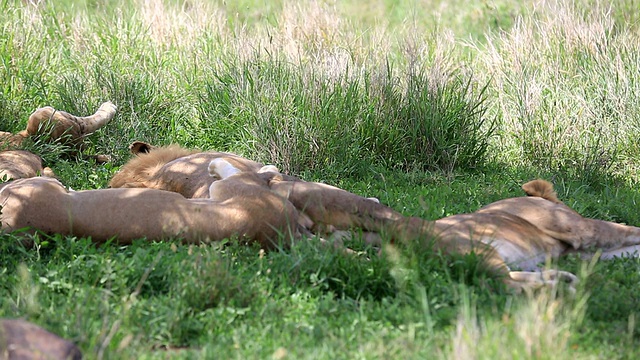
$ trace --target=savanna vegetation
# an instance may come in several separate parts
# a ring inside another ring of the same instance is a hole
[[[310,180],[323,181],[362,195],[371,196],[408,215],[431,219],[474,210],[497,199],[522,195],[519,185],[538,176],[553,181],[561,199],[585,216],[640,226],[640,141],[640,14],[636,0],[514,1],[424,1],[138,0],[24,1],[0,0],[0,131],[21,131],[30,112],[46,104],[76,114],[91,114],[102,101],[111,100],[120,108],[115,120],[88,139],[87,153],[110,154],[114,161],[104,165],[60,155],[64,149],[35,140],[30,146],[73,189],[100,189],[128,158],[127,145],[134,140],[235,152]],[[634,258],[603,262],[567,258],[554,265],[582,276],[575,296],[557,288],[516,296],[485,272],[474,256],[444,257],[424,249],[387,247],[381,256],[357,241],[347,244],[360,252],[354,257],[323,248],[313,240],[268,253],[233,243],[182,247],[178,242],[92,245],[91,240],[69,237],[36,238],[36,249],[23,249],[16,234],[0,235],[0,317],[23,317],[77,343],[89,359],[201,358],[346,359],[401,358],[510,359],[637,358],[640,354],[640,259]]]

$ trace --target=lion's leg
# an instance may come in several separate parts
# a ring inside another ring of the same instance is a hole
[[[630,245],[632,246],[627,246],[615,249],[602,252],[600,259],[607,260],[617,257],[630,257],[628,256],[640,257],[640,245]]]
[[[381,204],[374,200],[368,199],[346,191],[326,184],[310,182],[278,181],[270,181],[271,190],[292,202],[298,210],[306,213],[317,226],[331,226],[336,229],[343,230],[354,228],[360,228],[367,231],[380,232],[385,231],[385,227],[403,218],[401,214],[388,207]]]
[[[238,168],[235,167],[223,158],[216,158],[209,163],[208,170],[210,176],[217,178],[221,180],[225,179],[241,172]]]
[[[594,219],[583,218],[581,226],[575,226],[576,232],[573,240],[564,240],[572,245],[575,250],[583,251],[586,250],[594,251],[600,249],[603,251],[603,255],[609,254],[608,258],[616,256],[623,256],[626,254],[631,254],[640,249],[640,228],[617,223]]]
[[[330,232],[328,239],[331,241],[339,242],[350,241],[354,239],[361,239],[365,244],[376,247],[382,247],[382,237],[379,233],[363,231],[359,233],[357,232],[341,230],[337,230],[331,233]]]
[[[507,285],[519,291],[531,291],[539,289],[543,287],[556,287],[561,282],[567,283],[568,287],[571,292],[575,292],[575,287],[578,282],[578,277],[569,272],[557,270],[544,270],[546,271],[535,272],[509,271],[509,277],[504,281]]]

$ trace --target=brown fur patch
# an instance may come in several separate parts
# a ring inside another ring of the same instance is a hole
[[[187,199],[176,193],[152,189],[111,189],[76,191],[67,191],[58,180],[38,177],[18,180],[0,185],[0,202],[3,206],[0,220],[3,231],[17,231],[23,229],[38,230],[45,233],[90,237],[97,242],[102,242],[115,238],[118,243],[127,244],[135,239],[146,238],[150,240],[181,239],[186,243],[203,243],[237,237],[247,241],[254,241],[266,248],[273,247],[280,235],[298,237],[297,224],[297,212],[294,206],[271,192],[267,185],[269,179],[254,173],[244,173],[219,181],[220,186],[226,186],[238,190],[235,194],[221,201],[214,201],[207,199]]]
[[[176,159],[199,152],[196,150],[191,150],[185,149],[177,145],[169,145],[171,146],[157,148],[150,153],[146,152],[142,152],[125,164],[121,168],[113,177],[109,183],[109,187],[115,188],[126,187],[148,187],[143,184],[152,179],[157,172],[166,164]]]
[[[26,137],[21,134],[15,134],[8,132],[0,131],[0,151],[7,149],[13,149],[20,148],[23,144],[26,138]]]
[[[52,107],[48,106],[38,109],[30,115],[27,123],[26,132],[28,136],[43,135],[48,135],[49,139],[59,141],[75,147],[80,146],[84,138],[98,129],[106,125],[115,115],[117,107],[112,103],[105,101],[93,115],[81,117],[62,111],[57,110]]]
[[[540,179],[536,179],[528,182],[522,185],[522,188],[528,196],[540,197],[547,200],[551,201],[555,203],[562,203],[558,198],[554,188],[553,184],[545,180]]]
[[[0,152],[0,181],[5,180],[12,180],[37,176],[41,175],[53,177],[53,172],[48,168],[43,168],[41,158],[33,153],[23,150],[8,150]]]
[[[145,146],[138,146],[137,142],[131,145],[132,150],[148,149],[148,152],[141,151],[127,163],[121,167],[120,171],[114,175],[109,184],[113,188],[149,188],[177,192],[187,198],[207,198],[209,194],[209,187],[216,179],[209,176],[208,167],[210,161],[219,158],[223,158],[242,172],[258,172],[263,165],[254,161],[229,153],[211,151],[203,152],[183,148],[177,145],[172,145],[161,147],[155,147],[142,143]]]
[[[63,360],[77,360],[82,358],[82,354],[76,345],[36,325],[20,319],[0,319],[0,352],[2,355],[2,359],[40,359]]]

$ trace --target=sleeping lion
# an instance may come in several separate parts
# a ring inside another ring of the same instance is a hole
[[[15,179],[32,177],[40,175],[47,176],[54,176],[53,171],[47,167],[43,167],[42,160],[39,156],[23,149],[23,145],[30,136],[47,135],[47,140],[61,142],[73,149],[80,149],[84,138],[105,125],[113,118],[116,112],[116,106],[110,102],[104,102],[93,115],[82,117],[73,115],[63,111],[56,110],[49,106],[37,109],[28,119],[26,129],[15,134],[7,132],[0,132],[0,182]],[[97,161],[105,157],[96,156]]]
[[[416,242],[432,243],[435,249],[448,253],[465,253],[474,252],[483,254],[486,263],[497,272],[504,275],[506,283],[516,288],[528,288],[552,284],[560,280],[573,283],[577,280],[573,274],[560,271],[538,272],[538,265],[549,257],[555,258],[570,253],[592,254],[599,250],[603,251],[602,258],[633,254],[640,249],[640,228],[583,217],[557,199],[552,183],[542,180],[535,180],[522,185],[528,197],[519,197],[502,200],[488,205],[474,213],[454,215],[434,221],[405,216],[382,204],[329,185],[303,181],[291,177],[275,176],[269,182],[270,190],[293,204],[300,214],[298,225],[316,234],[324,236],[356,229],[364,231],[369,241],[380,246],[382,235],[397,243]],[[124,178],[132,179],[136,187],[148,187],[178,192],[187,197],[201,197],[215,180],[202,168],[195,167],[196,161],[203,162],[230,157],[238,172],[254,171],[263,165],[231,154],[212,152],[195,152],[175,146],[157,148],[143,143],[136,143],[131,148],[142,147],[144,151],[137,151],[137,157],[125,165],[110,183],[113,188],[125,182]],[[519,273],[510,269],[523,269]],[[195,170],[188,173],[187,168]]]
[[[160,240],[179,239],[186,243],[203,243],[236,237],[246,241],[259,243],[263,248],[272,248],[279,238],[298,239],[301,235],[297,224],[298,212],[293,205],[270,191],[267,184],[278,173],[268,172],[232,172],[224,171],[232,165],[222,160],[210,170],[220,178],[211,189],[212,199],[187,199],[176,193],[148,188],[125,188],[73,191],[68,190],[55,178],[37,177],[16,180],[0,185],[1,231],[71,235],[90,238],[98,244],[112,239],[121,244],[127,244],[136,239]]]

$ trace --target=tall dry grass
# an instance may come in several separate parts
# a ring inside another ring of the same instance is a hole
[[[509,31],[488,35],[486,45],[474,44],[478,55],[476,63],[492,81],[490,87],[495,103],[494,111],[502,117],[500,142],[496,144],[503,154],[506,161],[577,174],[594,179],[607,174],[622,174],[635,177],[638,167],[637,162],[630,160],[637,156],[638,115],[640,110],[640,58],[636,49],[640,43],[638,28],[624,23],[624,18],[615,18],[625,5],[630,12],[633,4],[625,2],[571,2],[542,1],[526,16],[520,17]]]

